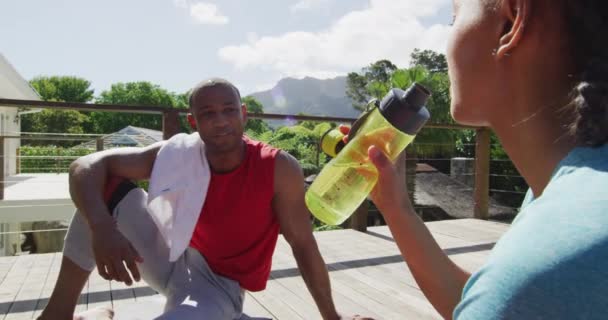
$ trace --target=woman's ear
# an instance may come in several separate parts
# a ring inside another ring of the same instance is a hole
[[[504,23],[503,32],[500,37],[498,47],[494,53],[496,59],[501,59],[512,54],[521,42],[524,35],[525,27],[528,23],[530,18],[530,14],[531,0],[504,0],[500,2],[499,12],[504,19]]]
[[[196,122],[192,114],[190,113],[188,113],[187,116],[187,120],[192,130],[197,130]]]

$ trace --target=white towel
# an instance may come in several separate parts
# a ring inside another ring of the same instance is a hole
[[[148,193],[148,208],[170,250],[169,261],[176,261],[187,248],[189,244],[204,203],[210,179],[210,169],[205,155],[204,144],[197,132],[190,134],[179,134],[172,137],[160,148],[155,161],[151,175]]]

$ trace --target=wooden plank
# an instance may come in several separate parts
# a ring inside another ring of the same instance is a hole
[[[449,220],[425,223],[426,225],[434,236],[438,234],[458,238],[471,243],[478,243],[476,244],[495,242],[507,231],[510,225],[502,223],[471,219],[456,219],[454,220]],[[387,226],[380,226],[378,227],[372,227],[368,230],[373,234],[379,234],[385,237],[392,239],[392,235]]]
[[[373,227],[369,229],[374,235],[348,230],[314,233],[330,273],[332,293],[337,310],[345,315],[359,314],[380,319],[435,319],[439,317],[417,286],[391,237],[387,227]],[[46,255],[37,255],[0,258],[0,319],[24,319],[39,315],[55,283],[61,259],[61,253]],[[289,244],[281,237],[278,242],[273,259],[273,269],[266,292],[246,293],[244,312],[252,318],[293,319],[321,319],[317,308],[299,272]],[[428,224],[439,244],[454,261],[468,270],[475,270],[486,260],[493,243],[509,227],[505,224],[474,220],[451,220]],[[101,306],[113,306],[120,310],[129,309],[128,316],[140,312],[162,310],[162,303],[158,303],[159,296],[143,282],[137,283],[132,287],[104,280],[94,270],[81,297],[84,303],[78,306],[79,310]]]
[[[28,279],[29,274],[35,262],[36,256],[23,255],[18,258],[13,268],[7,277],[7,280],[2,284],[7,286],[7,288],[13,288],[15,294],[12,298],[12,302],[6,315],[3,319],[7,320],[30,319],[33,317],[33,311],[36,305],[39,292],[35,284]]]
[[[48,270],[48,275],[46,279],[34,313],[34,318],[37,318],[48,304],[48,300],[50,297],[55,285],[58,276],[58,272],[61,262],[62,254],[58,253],[51,254],[51,263]]]
[[[134,289],[121,282],[111,281],[110,286],[112,302],[112,306],[115,307],[126,304],[135,303],[135,296]]]
[[[305,320],[299,314],[288,305],[283,302],[280,296],[275,295],[268,291],[263,291],[257,292],[250,293],[252,297],[267,308],[267,310],[271,313],[278,319],[284,319]]]
[[[258,319],[271,319],[276,318],[270,311],[256,300],[255,297],[248,293],[246,293],[244,303],[243,310],[243,314],[251,318]]]
[[[281,282],[271,280],[267,282],[267,287],[266,291],[272,295],[280,299],[282,303],[286,305],[295,312],[303,319],[320,319],[321,316],[313,301],[305,295],[295,293],[284,286]]]
[[[384,268],[391,264],[406,265],[401,260],[399,253],[395,245],[383,240],[370,237],[366,235],[366,237],[359,236],[349,241],[353,247],[327,254],[326,258],[331,259],[334,254],[339,261],[344,261],[344,263],[336,263],[330,264],[331,278],[350,287],[355,291],[363,293],[366,297],[366,305],[373,303],[380,303],[406,317],[420,319],[431,318],[437,318],[437,315],[417,287],[405,285],[402,280],[408,276],[411,280],[411,284],[415,284],[411,276],[405,267],[401,272],[379,272],[371,276],[366,270]],[[357,252],[370,259],[360,259],[352,260],[350,256],[344,256],[345,251]],[[372,260],[376,258],[381,259],[371,263],[385,263],[382,265],[366,266],[366,260]],[[396,257],[387,260],[386,257]],[[357,241],[362,238],[366,241]]]
[[[391,312],[395,312],[404,318],[417,319],[439,319],[439,317],[425,299],[411,295],[406,293],[406,287],[392,288],[385,284],[393,281],[394,276],[385,275],[384,286],[377,278],[374,282],[362,281],[362,277],[358,274],[355,276],[349,269],[332,272],[331,275],[332,280],[344,285],[362,294],[366,299],[362,301],[358,300],[362,305],[371,305],[371,303],[378,303]],[[389,313],[380,312],[388,317]],[[373,308],[379,312],[380,309]]]
[[[20,288],[20,283],[10,282],[6,280],[13,278],[9,276],[14,269],[18,257],[10,257],[4,258],[3,256],[2,260],[4,266],[8,267],[8,270],[5,276],[0,283],[0,319],[4,319],[10,308]]]
[[[282,273],[275,272],[275,277],[271,277],[270,281],[279,283],[306,302],[310,308],[318,309],[303,280],[299,273],[294,272],[288,276]],[[332,294],[337,311],[347,314],[361,314],[381,318],[376,313],[338,292],[334,290]],[[279,241],[279,245],[273,258],[273,270],[292,270],[297,267],[295,261],[289,247],[284,241]]]
[[[382,318],[372,310],[367,308],[363,305],[347,297],[336,290],[332,290],[332,297],[337,311],[347,316],[356,314],[369,316],[378,319]],[[287,288],[295,294],[300,295],[308,304],[309,308],[318,309],[304,282],[300,276],[283,278],[270,280],[279,283]],[[331,279],[332,283],[335,280]]]
[[[370,297],[365,292],[374,289],[362,287],[353,288],[353,284],[357,285],[360,281],[355,278],[350,278],[346,280],[339,276],[339,271],[333,270],[330,274],[334,297],[337,309],[343,312],[349,312],[353,311],[360,314],[380,318],[384,318],[377,314],[378,309],[383,309],[377,305],[373,308],[366,307],[370,304],[378,303],[378,300],[370,301]],[[352,237],[360,234],[356,232],[349,231],[340,233],[344,242],[331,241],[335,245],[325,246],[328,240],[334,240],[335,232],[315,235],[319,238],[320,245],[325,251],[323,254],[326,261],[332,264],[333,260],[340,260],[344,258],[346,253],[354,258],[360,253],[357,241],[353,241]],[[301,278],[299,276],[271,280],[274,282],[293,282],[289,286],[294,293],[298,293],[307,299],[309,306],[314,304]],[[273,264],[274,269],[294,266],[292,260],[283,243],[280,243],[276,252]],[[278,261],[290,261],[286,264],[279,264]],[[385,308],[395,309],[395,305]],[[358,292],[353,294],[353,290]]]
[[[150,287],[149,287],[145,281],[141,280],[140,282],[135,282],[132,287],[133,289],[134,297],[135,301],[137,301],[151,297],[157,295],[158,293]]]
[[[160,295],[154,295],[141,298],[136,303],[120,304],[114,309],[115,313],[114,320],[146,320],[155,318],[163,313],[165,302],[165,298]]]
[[[98,273],[96,269],[94,269],[90,277],[88,282],[87,301],[87,310],[90,309],[102,306],[105,307],[112,307],[112,302],[110,281],[101,278]]]
[[[53,278],[50,271],[55,259],[55,254],[42,254],[36,257],[36,262],[31,270],[27,281],[34,281],[34,286],[38,288],[32,295],[32,299],[35,299],[35,305],[31,312],[31,317],[36,318],[40,313],[48,300],[48,296],[45,295],[45,290],[49,281],[49,278]],[[34,289],[26,284],[24,286],[30,289]]]
[[[302,298],[289,295],[286,302],[282,295],[271,291],[269,288],[277,288],[282,291],[285,288],[269,279],[266,290],[259,292],[249,292],[248,296],[263,306],[275,319],[312,319],[303,315],[308,313],[298,309],[298,303],[301,303]],[[295,259],[290,259],[289,255],[285,253],[290,251],[289,247],[283,237],[280,237],[277,243],[277,247],[273,256],[273,268],[279,268],[286,269],[295,266]],[[309,305],[308,309],[316,309],[315,307]]]
[[[503,232],[498,231],[491,228],[485,228],[478,226],[459,225],[455,226],[458,222],[451,222],[457,220],[452,220],[439,224],[433,223],[427,224],[433,234],[438,233],[452,236],[471,241],[495,242],[502,236]]]

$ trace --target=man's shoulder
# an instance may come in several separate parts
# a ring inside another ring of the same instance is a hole
[[[284,173],[298,171],[296,172],[301,172],[301,167],[297,159],[293,156],[287,152],[282,150],[278,150],[275,160],[275,169],[284,172]]]
[[[243,139],[244,143],[245,142],[249,149],[254,150],[256,155],[264,159],[267,158],[275,158],[280,152],[282,150],[269,144],[258,140],[253,139],[245,135],[244,134]]]

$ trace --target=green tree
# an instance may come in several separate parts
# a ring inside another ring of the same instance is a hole
[[[90,120],[86,113],[73,110],[62,110],[46,109],[41,112],[23,115],[21,118],[21,131],[26,132],[49,133],[84,133]],[[31,86],[37,91],[43,101],[73,102],[82,103],[90,102],[93,98],[94,91],[90,88],[91,83],[84,79],[75,77],[63,76],[54,76],[50,77],[36,77],[30,81]],[[41,142],[33,142],[24,141],[26,144],[37,145],[44,144]],[[62,142],[58,145],[67,145],[70,143]]]
[[[266,122],[261,119],[251,119],[251,118],[247,120],[245,128],[246,133],[251,136],[256,136],[260,135],[265,132],[270,130],[270,128]],[[247,107],[248,113],[259,114],[264,114],[263,106],[258,100],[251,96],[247,96],[242,99],[242,101]]]
[[[353,102],[353,106],[358,110],[363,110],[370,99],[374,97],[370,92],[367,86],[376,82],[385,83],[391,79],[393,73],[397,70],[397,66],[388,60],[380,60],[362,69],[361,73],[352,72],[347,75],[347,85],[346,94]]]
[[[433,73],[439,72],[443,73],[447,73],[448,68],[447,61],[445,55],[431,50],[426,50],[414,49],[411,55],[410,67],[421,66]]]
[[[91,84],[89,81],[81,78],[68,76],[52,76],[50,77],[37,77],[31,80],[30,83],[44,101],[53,101],[72,102],[83,103],[90,102],[93,98],[94,94],[94,90],[90,88]]]
[[[187,108],[185,96],[172,93],[152,83],[143,81],[141,82],[119,83],[112,85],[110,90],[102,92],[96,100],[97,103],[104,104],[148,106],[170,107],[177,108]],[[93,124],[93,131],[96,133],[109,133],[117,131],[129,125],[146,128],[160,130],[162,129],[162,116],[156,115],[129,113],[101,112],[91,112],[90,118]]]

